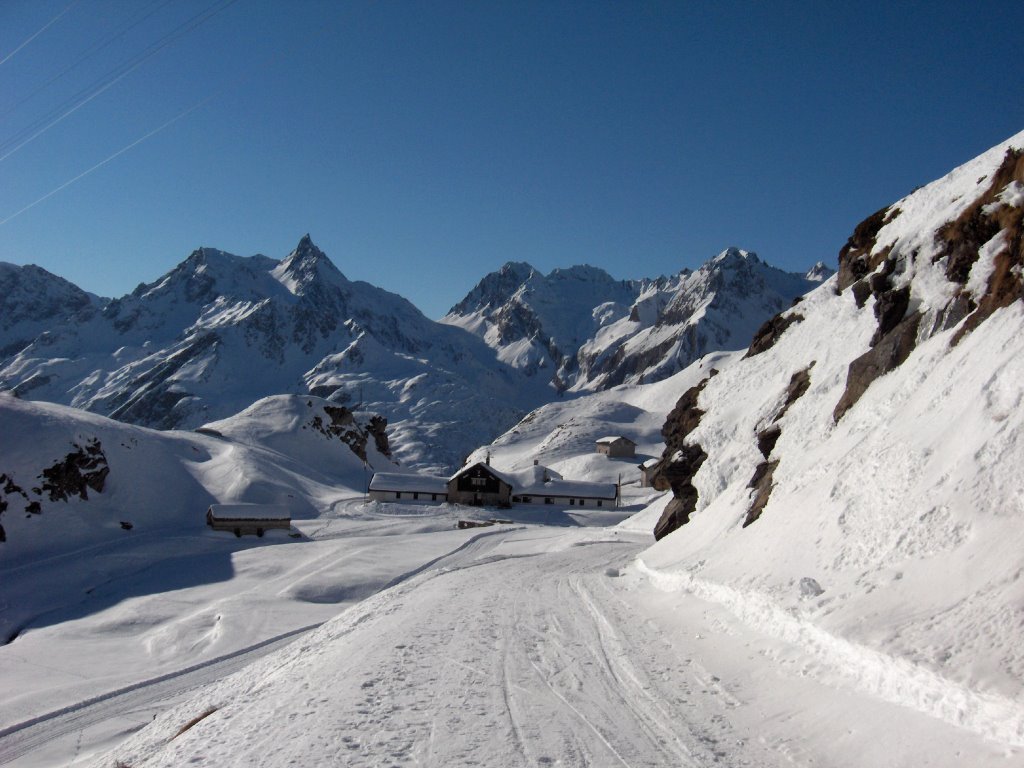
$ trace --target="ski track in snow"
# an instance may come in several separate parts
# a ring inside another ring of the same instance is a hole
[[[73,733],[149,705],[155,704],[195,689],[235,672],[254,660],[277,649],[320,625],[316,624],[296,629],[206,662],[117,689],[33,718],[0,730],[0,765],[8,764],[47,744]]]
[[[781,764],[780,757],[735,729],[725,714],[739,702],[662,642],[658,627],[637,619],[625,596],[611,585],[610,565],[630,562],[645,543],[588,533],[503,530],[473,539],[392,589],[378,594],[302,641],[302,648],[275,667],[264,666],[232,693],[212,692],[191,702],[219,710],[183,736],[166,743],[159,730],[184,716],[185,709],[156,726],[154,754],[124,753],[127,764],[178,765],[196,761],[220,765],[246,765],[258,757],[265,764],[342,764],[353,767],[390,765],[621,766],[628,768],[713,765],[728,756],[733,766]],[[228,722],[240,717],[263,723],[248,730],[244,745],[233,742]],[[286,699],[299,705],[286,711],[258,703]],[[249,692],[254,682],[262,694],[255,700]],[[546,541],[561,548],[546,552]]]

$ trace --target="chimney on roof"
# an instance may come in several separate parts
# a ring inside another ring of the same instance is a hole
[[[491,460],[491,454],[489,451],[486,453],[486,457],[485,462],[487,466],[490,466]]]
[[[538,459],[534,459],[533,461],[533,465],[536,466],[540,465],[539,464],[539,460]]]

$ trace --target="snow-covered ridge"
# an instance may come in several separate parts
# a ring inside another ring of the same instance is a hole
[[[1024,614],[1019,552],[1024,551],[1024,477],[1017,468],[1024,453],[1024,262],[1019,234],[1024,215],[1017,189],[1024,176],[1024,132],[874,215],[859,226],[840,255],[840,273],[771,322],[749,354],[681,393],[667,428],[661,485],[675,493],[659,521],[660,541],[642,557],[646,566],[679,585],[726,604],[754,624],[771,624],[783,634],[793,631],[878,694],[1010,744],[1022,744],[1024,661],[1017,639]],[[788,614],[801,619],[788,629],[775,619]]]
[[[719,350],[743,349],[759,325],[832,274],[821,262],[805,275],[786,273],[766,265],[750,252],[730,247],[693,272],[687,269],[670,278],[617,281],[602,270],[584,265],[555,271],[546,276],[524,263],[510,263],[486,277],[441,320],[477,334],[496,350],[500,359],[534,377],[543,378],[558,390],[597,391],[615,386],[664,379],[708,353]]]
[[[281,262],[264,256],[242,257],[211,248],[200,248],[160,279],[140,286],[129,295],[102,303],[54,276],[14,267],[3,270],[4,279],[28,286],[6,297],[6,318],[29,318],[4,329],[8,349],[0,359],[0,387],[27,397],[67,404],[133,423],[162,429],[194,427],[239,412],[263,396],[310,393],[343,405],[382,414],[390,423],[396,455],[402,463],[446,471],[458,466],[464,454],[502,430],[539,402],[543,389],[495,358],[493,351],[470,333],[429,320],[405,299],[366,283],[349,281],[306,234]],[[44,303],[30,301],[36,295],[54,297]]]

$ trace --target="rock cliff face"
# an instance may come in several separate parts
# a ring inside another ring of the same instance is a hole
[[[1024,259],[1021,246],[1024,217],[1024,133],[859,223],[840,252],[838,275],[795,307],[783,311],[760,326],[745,358],[729,368],[725,376],[707,380],[682,395],[664,428],[666,445],[657,479],[658,487],[672,489],[674,497],[655,529],[657,539],[688,523],[693,514],[729,494],[743,510],[740,526],[747,527],[772,514],[773,489],[781,482],[793,483],[791,466],[808,437],[797,446],[789,442],[788,412],[811,390],[820,393],[812,407],[819,410],[800,417],[815,423],[813,443],[827,442],[833,430],[851,416],[880,380],[896,376],[921,346],[939,336],[947,355],[969,335],[983,332],[987,321],[1002,309],[1021,308],[1024,291]]]

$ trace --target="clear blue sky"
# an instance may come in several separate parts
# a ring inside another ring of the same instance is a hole
[[[770,263],[801,271],[820,259],[830,263],[860,219],[1024,128],[1024,2],[841,3],[449,2],[339,2],[235,0],[0,163],[0,221],[7,218],[196,104],[200,107],[51,197],[0,225],[0,261],[38,264],[100,295],[120,295],[163,274],[200,245],[283,258],[306,231],[345,274],[402,294],[437,318],[487,272],[510,260],[526,260],[543,270],[589,262],[619,278],[653,276],[695,266],[731,244],[756,251]],[[191,18],[230,0],[2,0],[0,15],[0,155],[5,155],[72,97],[133,61]],[[130,24],[136,25],[85,60],[82,55]]]

